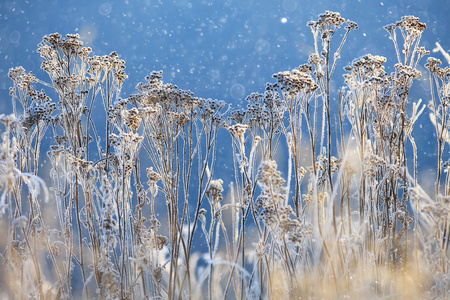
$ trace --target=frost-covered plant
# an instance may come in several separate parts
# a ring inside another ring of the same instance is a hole
[[[125,63],[115,52],[104,56],[93,56],[76,35],[61,36],[57,33],[44,37],[38,49],[48,81],[41,80],[21,67],[10,69],[13,114],[0,117],[5,127],[0,146],[0,230],[5,237],[0,243],[2,260],[0,279],[6,295],[14,298],[67,299],[75,297],[107,299],[255,298],[366,298],[408,296],[449,297],[450,192],[449,165],[445,147],[449,140],[449,70],[436,58],[428,58],[431,89],[430,118],[437,131],[437,177],[435,195],[428,196],[418,183],[417,163],[421,149],[414,140],[412,128],[426,107],[410,100],[410,89],[421,73],[417,68],[421,59],[429,53],[419,44],[426,25],[411,15],[385,27],[396,50],[396,62],[390,74],[385,71],[386,57],[368,54],[354,60],[345,70],[345,86],[334,96],[330,84],[349,33],[359,26],[329,10],[308,25],[313,33],[314,51],[305,64],[291,70],[274,74],[275,82],[267,84],[264,92],[249,94],[246,108],[234,109],[224,101],[198,98],[191,92],[163,82],[162,72],[152,72],[129,98],[121,98],[121,87],[126,78]],[[218,165],[217,146],[230,141],[233,160],[225,166]],[[47,148],[48,166],[41,167],[43,148]],[[51,146],[43,142],[46,136],[53,138]],[[228,169],[233,172],[228,178],[223,171]]]

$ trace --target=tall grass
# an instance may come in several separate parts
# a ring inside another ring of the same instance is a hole
[[[429,109],[419,101],[411,104],[410,91],[414,81],[422,75],[418,67],[423,57],[429,54],[419,43],[426,25],[411,15],[385,27],[397,51],[391,74],[385,71],[386,57],[368,54],[354,60],[345,70],[345,86],[335,92],[330,86],[348,35],[359,26],[334,12],[326,12],[308,24],[313,34],[314,51],[306,63],[292,70],[275,74],[263,93],[253,93],[246,98],[247,108],[235,109],[223,101],[203,99],[162,80],[162,72],[152,72],[129,98],[121,98],[121,86],[127,78],[124,61],[115,53],[93,57],[76,35],[61,36],[57,33],[45,36],[38,50],[48,79],[42,80],[20,67],[10,70],[13,112],[0,118],[5,128],[1,141],[0,160],[2,255],[3,262],[0,273],[2,296],[18,299],[98,298],[102,299],[299,298],[444,298],[449,297],[450,185],[447,143],[449,143],[449,68],[441,68],[439,59],[427,58],[431,91]],[[420,186],[417,164],[422,148],[414,140],[414,124],[428,111],[437,138],[436,191],[429,196]],[[229,144],[233,159],[225,167],[217,152],[222,144]]]

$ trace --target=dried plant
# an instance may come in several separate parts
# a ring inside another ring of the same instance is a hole
[[[421,59],[430,53],[419,44],[426,25],[411,15],[385,27],[395,47],[396,61],[389,75],[385,69],[388,59],[383,56],[368,54],[354,60],[345,70],[345,84],[335,96],[330,86],[348,35],[359,26],[336,13],[327,11],[308,24],[313,34],[314,51],[306,63],[290,71],[276,73],[263,93],[252,93],[246,98],[247,108],[234,109],[224,101],[194,97],[193,93],[163,81],[162,72],[152,72],[127,99],[121,97],[121,87],[126,78],[125,63],[115,52],[104,56],[93,56],[76,35],[61,36],[57,33],[45,36],[38,48],[48,80],[43,80],[19,67],[10,70],[13,112],[0,118],[5,127],[0,146],[0,229],[4,237],[0,245],[2,252],[1,278],[3,294],[11,298],[67,299],[72,298],[126,299],[313,298],[449,298],[450,234],[450,165],[445,149],[449,139],[449,67],[442,68],[440,59],[427,58],[431,89],[429,115],[437,136],[436,190],[429,195],[420,187],[418,164],[421,148],[414,140],[414,125],[427,107],[420,102],[411,103],[410,91],[414,81],[422,75],[418,68]],[[218,165],[218,145],[230,142],[233,159],[227,166]],[[48,163],[44,164],[41,151],[47,151]],[[228,168],[233,172],[228,179],[223,171]],[[50,146],[44,137],[53,139]]]

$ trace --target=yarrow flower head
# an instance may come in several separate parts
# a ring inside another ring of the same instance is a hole
[[[310,21],[307,25],[311,27],[314,27],[319,29],[319,31],[332,30],[334,31],[344,23],[345,23],[345,19],[341,17],[339,12],[335,12],[327,11],[325,13],[319,14],[319,19],[316,21]]]
[[[277,163],[273,160],[266,160],[260,163],[257,175],[258,184],[263,188],[265,189],[270,187],[273,186],[280,188],[281,188],[285,181],[281,176],[281,172],[277,170]]]
[[[205,194],[209,201],[211,207],[211,211],[212,215],[215,219],[219,217],[221,204],[220,203],[223,199],[222,193],[224,189],[223,188],[222,184],[224,183],[223,182],[221,179],[211,180]]]
[[[279,85],[283,91],[287,92],[288,94],[292,95],[298,94],[303,92],[308,93],[315,91],[318,87],[311,75],[305,72],[298,69],[294,69],[291,71],[282,72],[272,75],[277,80]]]
[[[223,181],[220,179],[216,180],[211,180],[209,187],[206,192],[205,195],[211,200],[209,201],[213,201],[216,203],[218,203],[223,200],[222,191],[223,193],[223,185],[222,187]]]

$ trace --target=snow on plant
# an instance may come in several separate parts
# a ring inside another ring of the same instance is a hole
[[[449,67],[442,68],[440,59],[428,58],[427,65],[431,90],[429,114],[437,136],[436,191],[430,196],[419,186],[417,164],[422,149],[414,140],[414,125],[426,108],[420,101],[412,104],[409,90],[421,73],[417,68],[428,51],[419,44],[426,25],[411,15],[385,27],[395,47],[396,55],[391,74],[386,71],[387,57],[369,54],[355,59],[345,69],[345,85],[334,96],[330,85],[348,36],[358,25],[337,13],[327,11],[308,24],[313,34],[314,51],[306,63],[292,70],[276,73],[263,93],[252,93],[246,98],[247,108],[235,109],[224,101],[194,97],[193,93],[163,81],[162,71],[152,72],[127,99],[121,97],[121,87],[127,76],[124,62],[115,51],[109,55],[93,56],[76,35],[62,36],[56,33],[44,37],[38,48],[48,80],[41,79],[19,67],[10,70],[13,113],[0,118],[5,127],[0,146],[0,217],[2,261],[0,276],[3,294],[13,298],[67,299],[75,297],[107,299],[252,298],[310,298],[449,297],[450,191],[450,167],[446,147],[449,142]],[[233,159],[227,164],[230,174],[225,174],[216,153],[221,143],[229,143]],[[42,168],[44,150],[49,160]],[[52,137],[50,146],[43,137]]]

